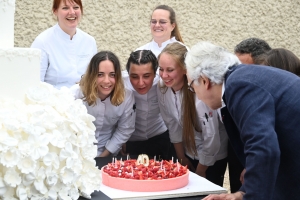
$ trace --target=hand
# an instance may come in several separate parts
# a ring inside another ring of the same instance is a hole
[[[243,185],[244,183],[244,176],[246,172],[246,169],[245,169],[241,172],[240,176],[240,180]]]
[[[119,152],[122,156],[126,156],[127,155],[126,148],[126,144],[125,142],[122,146],[122,148],[120,152]]]
[[[206,171],[208,167],[208,166],[203,165],[199,163],[198,163],[196,171],[196,175],[197,174],[202,177],[206,178]]]
[[[243,198],[244,192],[238,191],[238,192],[230,194],[221,194],[217,195],[215,194],[209,195],[203,199],[201,200],[242,200]]]
[[[106,149],[98,156],[101,157],[106,157],[110,155],[111,153]]]
[[[194,172],[195,170],[194,166],[192,164],[188,158],[186,157],[184,157],[181,159],[180,160],[181,165],[186,166],[187,165],[189,169],[189,170]]]

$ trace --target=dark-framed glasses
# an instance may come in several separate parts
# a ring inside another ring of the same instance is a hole
[[[169,22],[166,20],[159,20],[151,19],[150,22],[152,25],[156,25],[158,23],[162,26],[167,24]]]
[[[193,85],[193,84],[195,80],[196,79],[192,80],[189,84],[188,82],[188,88],[191,92],[195,93],[195,91],[192,85]]]

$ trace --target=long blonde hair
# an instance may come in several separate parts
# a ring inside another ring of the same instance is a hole
[[[89,64],[85,74],[83,76],[80,82],[80,87],[84,95],[83,100],[87,102],[89,106],[97,104],[96,103],[98,96],[97,81],[99,69],[99,66],[100,62],[107,60],[111,61],[113,63],[115,71],[115,85],[113,90],[110,96],[111,96],[111,104],[117,106],[124,102],[125,94],[125,92],[124,85],[121,73],[121,68],[119,60],[117,56],[113,53],[109,51],[101,51],[94,55]]]
[[[195,94],[191,92],[188,88],[188,82],[187,77],[188,76],[184,75],[184,82],[183,86],[181,90],[183,95],[182,104],[182,108],[183,116],[181,120],[183,125],[183,142],[188,152],[193,153],[197,156],[197,151],[195,141],[194,129],[195,130],[199,131],[199,127],[197,119],[198,119],[196,110],[195,101]],[[183,45],[177,42],[169,44],[163,49],[161,53],[158,57],[159,61],[161,54],[165,53],[171,56],[180,68],[186,70],[184,62],[184,58],[187,51],[187,48]],[[160,91],[164,94],[168,89],[166,86],[159,83]]]

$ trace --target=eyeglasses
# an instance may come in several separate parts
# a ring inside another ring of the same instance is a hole
[[[192,83],[188,83],[188,88],[191,92],[195,93],[195,91],[192,85],[195,80],[195,79],[190,82]]]
[[[150,23],[153,25],[156,25],[158,21],[159,24],[160,25],[162,26],[167,24],[169,22],[165,20],[161,20],[157,21],[158,20],[153,19],[149,21],[151,22]]]

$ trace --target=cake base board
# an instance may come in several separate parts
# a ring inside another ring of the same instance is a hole
[[[101,183],[100,191],[104,193],[106,195],[113,200],[121,200],[132,199],[136,200],[141,199],[145,200],[146,199],[160,199],[169,198],[184,197],[201,195],[216,194],[227,193],[227,190],[211,182],[204,178],[199,176],[194,173],[190,172],[189,175],[189,184],[184,187],[179,189],[166,191],[156,192],[136,192],[120,190],[109,187]]]

